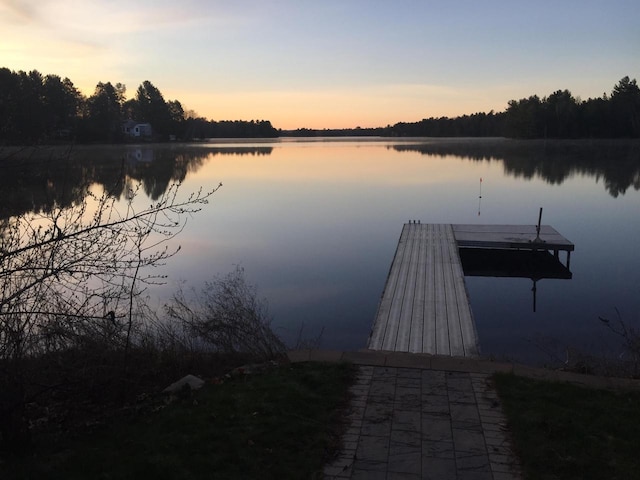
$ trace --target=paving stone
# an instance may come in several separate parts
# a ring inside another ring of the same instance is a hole
[[[380,421],[375,423],[364,421],[362,426],[360,430],[361,435],[368,436],[382,436],[388,438],[389,434],[390,435],[392,423],[390,418],[386,420]]]
[[[367,404],[373,404],[388,405],[393,404],[394,400],[394,396],[393,394],[381,395],[372,395],[370,394],[367,398]]]
[[[395,410],[399,410],[416,412],[420,413],[422,410],[422,402],[420,398],[409,398],[395,399],[393,405]]]
[[[385,379],[395,378],[397,375],[397,370],[396,368],[388,367],[374,367],[373,374],[374,378],[387,378]]]
[[[518,473],[497,472],[493,472],[493,480],[522,480],[522,476]]]
[[[354,468],[351,478],[353,480],[386,480],[387,476],[386,469],[374,470],[376,469],[358,468]],[[360,465],[359,463],[356,465]]]
[[[415,452],[403,450],[395,453],[390,453],[388,460],[388,472],[403,473],[407,473],[419,475],[422,469],[421,458],[422,458],[420,450]]]
[[[359,366],[358,369],[358,375],[369,376],[373,375],[374,367],[372,366]]]
[[[440,370],[436,370],[430,369],[432,370],[422,370],[421,375],[423,382],[434,381],[439,381],[444,382],[446,375],[445,371]]]
[[[422,388],[422,384],[420,379],[402,378],[398,378],[396,382],[396,396],[399,389],[401,393],[414,394],[420,396]]]
[[[369,394],[370,385],[356,385],[350,387],[349,390],[350,393],[355,396],[365,396]]]
[[[349,425],[341,439],[341,454],[324,468],[324,479],[399,479],[416,480],[420,478],[470,480],[522,480],[518,463],[511,449],[505,417],[490,377],[484,373],[470,373],[464,370],[483,370],[472,361],[437,357],[411,358],[410,354],[363,352],[356,361],[365,361],[369,355],[373,359],[384,359],[385,366],[368,365],[359,367],[351,392],[350,408],[346,415]],[[452,366],[448,371],[428,369],[428,363],[434,360]],[[325,357],[335,356],[334,352],[328,352]]]
[[[399,403],[416,404],[421,401],[421,395],[419,389],[413,389],[397,387],[394,401]]]
[[[423,440],[438,441],[447,441],[451,442],[453,439],[452,434],[451,423],[448,419],[439,417],[438,416],[422,415],[422,436]]]
[[[461,372],[455,371],[448,371],[444,374],[448,384],[450,380],[464,380],[469,382],[470,384],[471,378],[470,374],[466,371]]]
[[[456,465],[454,459],[448,459],[429,457],[422,457],[422,478],[426,480],[434,480],[455,479],[457,478]]]
[[[395,383],[374,379],[369,387],[368,394],[370,396],[391,396],[392,399],[395,394],[395,389],[396,391]]]
[[[478,433],[479,434],[483,434],[483,429],[480,423],[473,424],[475,423],[451,421],[452,429],[464,430]]]
[[[361,436],[356,453],[356,458],[359,460],[364,460],[377,462],[384,461],[388,458],[389,450],[389,444],[390,440],[389,437],[373,436]]]
[[[494,480],[492,472],[486,471],[488,472],[469,471],[459,470],[458,473],[457,480]]]
[[[453,429],[452,432],[455,451],[457,456],[459,452],[472,453],[486,453],[486,445],[482,433],[461,429]]]
[[[390,439],[390,448],[396,450],[401,448],[416,449],[420,450],[422,447],[422,439],[420,431],[415,432],[409,431],[395,430],[391,432]]]
[[[397,409],[393,412],[392,421],[392,431],[399,430],[410,431],[419,433],[422,427],[421,420],[421,413],[418,411],[406,411]]]
[[[449,401],[453,403],[463,403],[476,404],[475,394],[471,391],[453,390],[449,390],[448,393]]]
[[[379,422],[387,420],[392,418],[393,414],[393,405],[389,403],[385,404],[373,403],[369,403],[364,411],[363,420],[369,422]]]
[[[352,478],[380,478],[384,479],[386,475],[387,467],[386,456],[384,461],[375,461],[359,459],[356,459],[353,466],[353,473]],[[370,477],[362,476],[358,476],[355,474],[362,475],[362,471],[371,472],[380,472],[385,476],[379,477],[373,475]]]
[[[455,457],[458,470],[471,470],[476,471],[491,472],[489,457],[486,453],[471,454],[465,453],[460,453],[456,452],[456,456]]]
[[[422,446],[419,432],[392,432],[389,451],[388,468],[388,472],[396,472],[417,474],[421,473]]]
[[[449,400],[448,396],[436,395],[422,395],[422,413],[434,413],[445,414],[449,415]]]
[[[420,474],[416,474],[388,471],[386,479],[389,480],[421,480],[422,476]]]
[[[422,378],[422,370],[415,368],[399,368],[397,372],[397,379],[405,378],[421,380]]]
[[[455,454],[453,442],[423,440],[422,443],[422,452],[423,456],[438,458],[451,459],[455,459]]]
[[[476,405],[472,404],[460,403],[450,403],[450,413],[452,421],[456,422],[471,423],[469,424],[480,425],[480,416]]]

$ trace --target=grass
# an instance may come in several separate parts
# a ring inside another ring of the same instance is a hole
[[[171,404],[158,403],[146,413],[115,421],[99,431],[76,438],[66,438],[60,442],[40,449],[34,456],[0,463],[0,477],[7,480],[15,478],[59,479],[138,479],[142,478],[165,479],[232,479],[257,478],[292,479],[321,477],[322,468],[339,435],[341,408],[347,398],[347,390],[352,378],[352,368],[343,364],[292,364],[272,368],[260,374],[235,377],[219,385],[209,384],[193,394],[186,392]]]
[[[585,388],[562,383],[544,382],[520,377],[510,374],[496,374],[494,378],[498,393],[503,402],[505,411],[513,437],[515,449],[521,461],[526,478],[533,480],[556,479],[612,479],[640,479],[640,456],[637,449],[640,444],[640,392],[627,392],[623,393]]]

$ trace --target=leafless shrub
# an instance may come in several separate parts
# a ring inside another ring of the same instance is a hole
[[[4,444],[18,450],[29,442],[23,416],[25,405],[44,392],[76,381],[83,370],[95,381],[106,368],[113,370],[114,357],[119,357],[122,371],[125,375],[134,334],[139,323],[137,301],[148,285],[163,282],[164,277],[154,271],[180,250],[168,242],[182,231],[188,218],[202,207],[215,191],[194,193],[184,198],[179,197],[179,184],[173,184],[154,204],[142,203],[137,194],[139,187],[130,186],[124,205],[108,192],[99,195],[88,191],[80,202],[69,208],[52,206],[49,211],[25,214],[2,221],[0,235],[0,434]],[[64,366],[71,355],[76,355],[74,367],[61,368],[55,376],[44,377],[38,373],[42,370],[50,371],[55,365]]]
[[[613,333],[623,340],[623,349],[618,356],[618,363],[619,367],[632,376],[637,379],[640,374],[640,335],[636,330],[623,320],[622,316],[617,308],[615,308],[616,316],[614,320],[604,317],[599,317],[599,320]]]
[[[200,293],[193,292],[189,299],[182,288],[165,308],[169,318],[184,325],[190,336],[201,343],[205,347],[217,352],[250,354],[255,360],[265,360],[274,358],[285,353],[285,346],[269,327],[271,322],[266,301],[257,297],[257,289],[246,282],[243,267],[237,267],[235,271],[207,283]]]

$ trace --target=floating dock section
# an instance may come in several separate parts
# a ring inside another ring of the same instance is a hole
[[[550,226],[421,224],[414,221],[404,225],[378,309],[368,344],[368,349],[470,357],[479,355],[479,342],[466,288],[459,248],[492,248],[506,250],[552,250],[557,258],[559,251],[567,251],[567,270],[569,265],[569,255],[575,246]]]

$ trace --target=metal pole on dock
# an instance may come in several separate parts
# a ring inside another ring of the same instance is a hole
[[[534,242],[542,242],[541,238],[540,240],[541,221],[542,214],[543,210],[543,207],[540,207],[539,214],[538,225],[537,223],[536,230],[537,234],[535,239]]]

